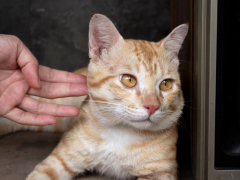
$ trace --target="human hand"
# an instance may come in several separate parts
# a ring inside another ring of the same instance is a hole
[[[63,97],[87,95],[88,91],[87,92],[86,78],[80,75],[63,71],[51,69],[47,67],[39,65],[37,60],[30,51],[17,37],[9,35],[0,35],[0,116],[7,118],[20,124],[33,125],[48,125],[56,123],[56,118],[53,116],[77,116],[79,112],[78,108],[70,106],[51,104],[38,101],[30,97],[26,96],[26,94],[48,98],[56,98]]]

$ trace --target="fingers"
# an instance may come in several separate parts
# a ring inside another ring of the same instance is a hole
[[[37,60],[27,47],[19,40],[17,41],[18,47],[18,49],[17,62],[21,69],[24,77],[29,86],[36,89],[41,89],[40,82],[38,74],[39,65]]]
[[[53,82],[64,83],[79,83],[86,84],[86,77],[75,73],[71,73],[64,71],[52,69],[44,66],[39,66],[39,71],[40,79],[43,81]]]
[[[20,124],[29,125],[34,125],[41,126],[55,124],[57,121],[55,117],[48,115],[41,115],[33,114],[28,112],[24,112],[24,111],[19,109],[15,107],[16,108],[14,108],[6,114],[3,116],[5,117],[12,120],[13,121]]]
[[[78,116],[79,112],[78,108],[70,106],[60,105],[52,104],[41,102],[37,100],[33,99],[29,97],[25,97],[22,102],[18,107],[24,110],[25,111],[30,112],[36,114],[45,114],[54,116],[65,117],[71,117]]]
[[[31,88],[28,92],[28,94],[52,99],[53,98],[67,97],[74,96],[79,96],[86,95],[88,94],[87,85],[85,84],[78,84],[60,83],[52,83],[41,81],[40,83],[42,87],[42,89],[40,90],[33,89]]]

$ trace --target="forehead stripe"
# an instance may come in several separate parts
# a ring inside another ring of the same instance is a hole
[[[137,57],[139,62],[141,62],[141,60],[139,56],[139,55],[141,52],[139,50],[137,43],[135,43],[137,42],[133,43],[134,47],[134,53],[135,53]]]
[[[152,43],[148,41],[147,41],[151,48],[155,56],[158,57],[158,55],[155,49],[155,47],[153,47]]]
[[[115,76],[109,76],[105,77],[101,79],[96,82],[97,81],[93,82],[89,82],[89,86],[91,86],[91,88],[96,88],[102,86],[103,84],[111,79],[115,78]]]

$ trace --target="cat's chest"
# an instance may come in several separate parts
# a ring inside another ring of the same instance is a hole
[[[101,136],[104,140],[103,146],[102,146],[106,151],[117,152],[119,153],[117,154],[125,154],[129,146],[130,146],[133,144],[135,144],[145,140],[147,138],[143,136],[126,128],[127,129],[115,127],[110,129],[105,133]]]
[[[112,131],[108,132],[104,138],[104,142],[99,148],[97,156],[98,166],[96,167],[98,171],[123,178],[124,179],[132,178],[133,177],[131,173],[138,162],[136,157],[130,149],[131,145],[137,143],[142,138],[135,134],[122,130],[115,129]]]
[[[128,179],[134,179],[134,177],[132,173],[134,169],[135,166],[133,160],[131,156],[125,149],[119,148],[118,150],[114,149],[102,149],[102,151],[98,154],[98,158],[96,159],[98,162],[96,166],[94,167],[98,172],[103,173],[109,176],[116,177],[119,179],[127,180]]]

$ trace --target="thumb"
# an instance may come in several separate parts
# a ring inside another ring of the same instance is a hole
[[[26,81],[29,85],[31,87],[35,89],[41,89],[40,81],[39,76],[38,70],[39,68],[39,64],[37,60],[27,47],[21,42],[20,43],[18,46],[18,55],[17,62],[21,70]]]

